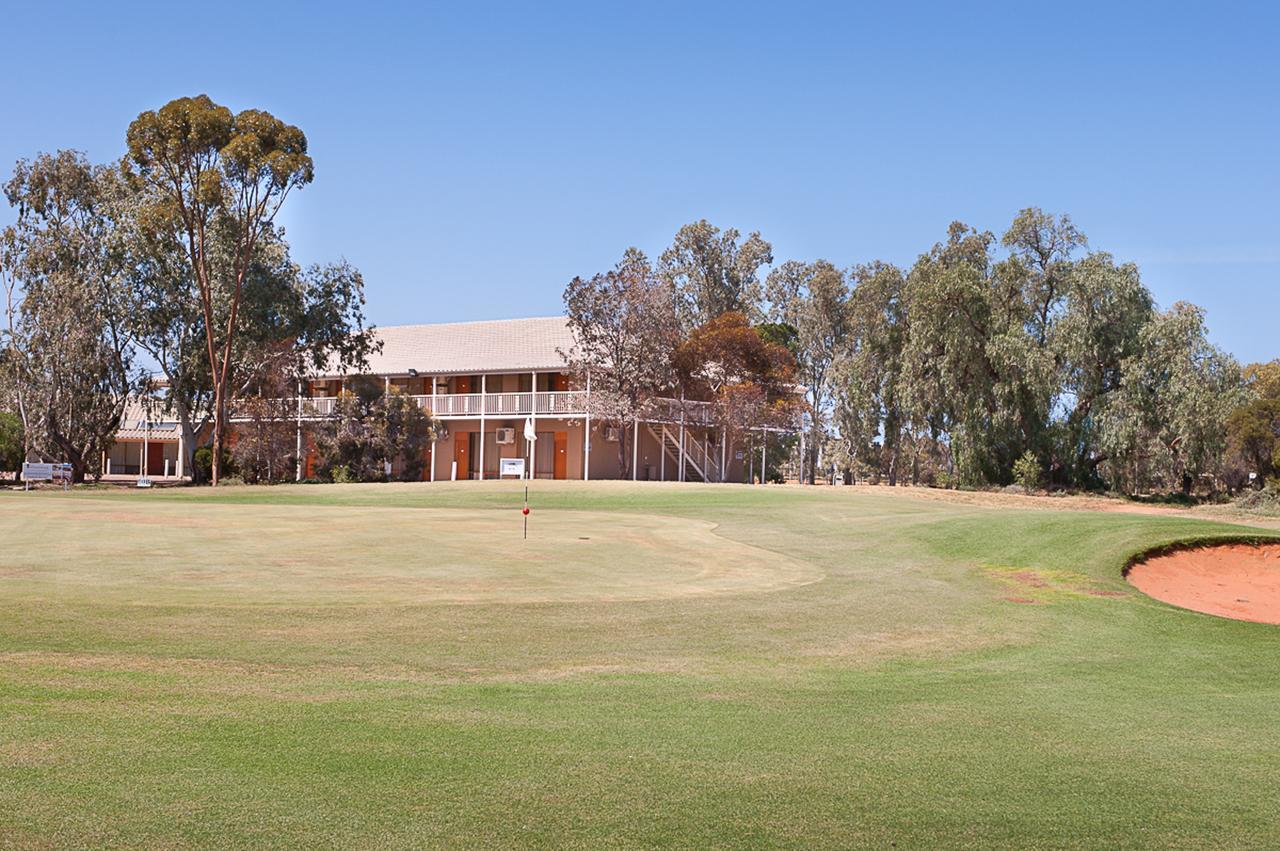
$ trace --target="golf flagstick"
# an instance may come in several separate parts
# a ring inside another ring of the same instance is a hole
[[[526,485],[525,489],[524,506],[522,511],[523,519],[523,536],[527,541],[527,531],[529,510],[528,503],[528,486]]]

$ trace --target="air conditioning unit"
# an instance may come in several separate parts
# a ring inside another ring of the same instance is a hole
[[[604,439],[609,442],[619,442],[621,439],[621,430],[617,427],[606,427],[604,431]]]
[[[515,440],[515,428],[498,428],[496,431],[496,442],[501,445],[508,444],[514,444]]]

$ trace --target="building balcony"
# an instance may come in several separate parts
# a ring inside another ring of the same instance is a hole
[[[491,418],[496,419],[530,417],[573,417],[586,415],[587,395],[586,391],[540,391],[536,392],[519,392],[416,395],[409,397],[435,417],[442,420]],[[683,421],[691,425],[705,425],[712,422],[712,412],[709,403],[672,399],[657,399],[650,421],[676,423]],[[338,397],[324,396],[298,399],[284,400],[276,408],[282,417],[312,420],[324,419],[333,415]],[[248,420],[246,413],[233,403],[231,417],[232,422]]]

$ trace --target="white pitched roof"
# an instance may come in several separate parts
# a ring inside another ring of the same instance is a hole
[[[469,374],[488,372],[546,371],[564,369],[565,363],[558,350],[569,351],[574,341],[565,316],[551,317],[379,327],[375,331],[383,343],[383,351],[369,358],[369,373],[375,374],[404,375],[412,368],[422,375]]]

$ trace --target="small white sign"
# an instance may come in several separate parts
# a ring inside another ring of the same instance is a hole
[[[29,488],[31,482],[45,481],[62,482],[65,488],[72,482],[73,474],[72,465],[64,463],[23,462],[22,477],[24,481],[24,488]]]
[[[525,459],[521,458],[500,458],[500,469],[499,473],[500,477],[509,477],[523,478],[525,474]]]
[[[23,464],[22,474],[24,481],[53,481],[53,471],[54,465],[51,463],[37,463],[27,462]]]

